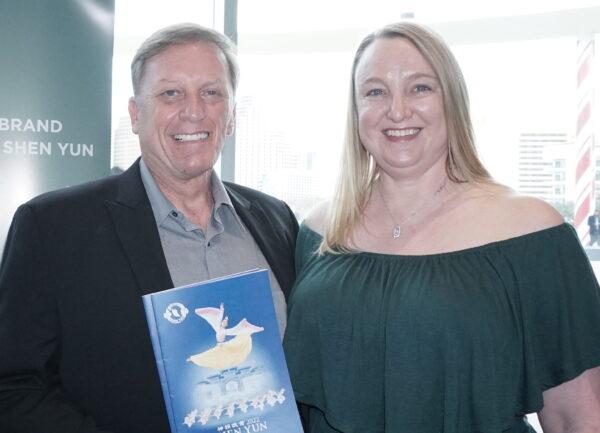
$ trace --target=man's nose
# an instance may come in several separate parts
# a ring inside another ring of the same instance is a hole
[[[184,104],[180,112],[180,116],[182,120],[195,121],[199,121],[205,118],[206,114],[206,110],[205,103],[201,96],[191,95],[186,97],[183,103]]]

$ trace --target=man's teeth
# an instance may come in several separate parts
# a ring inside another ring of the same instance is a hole
[[[385,130],[385,135],[388,136],[399,137],[403,137],[416,134],[421,130],[417,128],[412,128],[410,129],[391,129]]]
[[[201,132],[203,133],[189,134],[180,134],[174,135],[174,139],[178,141],[194,141],[207,139],[209,135],[208,132]]]

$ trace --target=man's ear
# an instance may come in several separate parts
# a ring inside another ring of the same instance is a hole
[[[226,130],[226,135],[229,136],[233,134],[235,130],[236,114],[236,107],[234,106],[231,117],[230,116]]]
[[[137,134],[139,130],[137,123],[138,121],[138,108],[137,103],[135,99],[135,97],[130,97],[128,104],[128,109],[130,117],[132,130],[133,134]]]

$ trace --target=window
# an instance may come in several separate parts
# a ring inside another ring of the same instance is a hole
[[[349,6],[343,1],[322,2],[308,1],[292,4],[268,0],[240,2],[238,17],[239,51],[242,74],[238,107],[238,123],[236,141],[236,181],[265,191],[286,200],[300,218],[317,202],[331,196],[338,168],[343,139],[351,62],[357,44],[368,32],[412,12],[418,22],[427,24],[440,33],[451,46],[462,68],[470,93],[472,114],[480,155],[496,179],[524,193],[534,192],[521,189],[519,179],[535,168],[547,175],[547,183],[533,194],[551,201],[554,179],[567,182],[565,193],[567,200],[573,201],[574,185],[577,102],[575,85],[577,74],[577,39],[582,23],[600,17],[600,7],[573,10],[591,5],[585,2],[543,1],[522,2],[514,1],[498,3],[488,10],[479,3],[463,0],[444,7],[429,1],[405,4],[392,1],[377,0],[364,6]],[[549,23],[558,15],[563,25],[560,29]],[[565,173],[555,178],[553,169],[560,169]],[[548,89],[555,103],[548,104]],[[523,20],[519,15],[527,15],[531,22]]]
[[[565,215],[571,215],[575,192],[577,100],[577,41],[582,28],[597,41],[600,8],[597,2],[556,0],[523,2],[516,0],[489,3],[464,0],[444,4],[430,0],[411,2],[376,0],[360,5],[339,0],[326,2],[311,0],[290,3],[273,0],[239,2],[238,25],[241,77],[236,152],[236,181],[262,189],[287,201],[300,219],[317,202],[330,196],[336,176],[343,139],[351,62],[357,44],[369,31],[413,13],[416,20],[437,30],[451,46],[462,68],[469,89],[472,114],[480,155],[494,177],[500,182],[555,203],[566,203],[560,210]],[[533,416],[532,423],[541,431]]]

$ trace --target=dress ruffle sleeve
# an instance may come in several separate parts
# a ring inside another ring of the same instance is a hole
[[[586,254],[579,242],[573,228],[566,224],[555,230],[545,232],[547,239],[542,243],[522,243],[515,245],[519,250],[512,251],[515,274],[521,305],[523,340],[523,387],[520,400],[522,413],[538,412],[543,406],[542,392],[575,378],[588,369],[600,365],[600,289]]]

